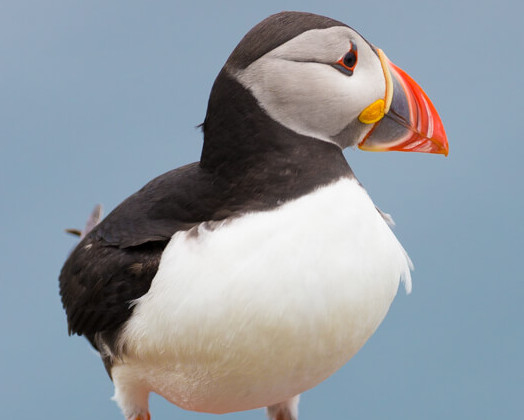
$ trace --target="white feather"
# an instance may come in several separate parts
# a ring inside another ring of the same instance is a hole
[[[353,179],[343,179],[271,211],[248,214],[210,229],[201,226],[196,235],[184,231],[175,234],[165,250],[156,276],[148,293],[139,299],[121,339],[127,355],[113,369],[117,400],[125,412],[138,411],[127,405],[124,392],[153,391],[184,408],[200,411],[220,413],[272,405],[290,398],[318,384],[346,363],[363,345],[384,318],[403,278],[408,290],[411,286],[409,258],[362,187]]]

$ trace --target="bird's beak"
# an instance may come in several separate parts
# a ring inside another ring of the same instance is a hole
[[[386,81],[386,90],[384,100],[380,99],[363,110],[359,117],[360,122],[374,125],[366,136],[359,144],[360,149],[370,151],[403,151],[433,153],[448,155],[448,142],[442,122],[433,104],[419,85],[407,74],[388,59],[382,51],[378,49],[378,53]]]

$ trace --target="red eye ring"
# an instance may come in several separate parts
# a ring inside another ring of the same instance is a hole
[[[357,64],[358,60],[358,53],[357,46],[350,40],[350,47],[349,51],[340,58],[333,66],[338,70],[347,75],[351,76]]]

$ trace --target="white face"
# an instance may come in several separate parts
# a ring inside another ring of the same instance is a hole
[[[385,96],[386,83],[380,60],[367,42],[355,31],[346,27],[332,27],[327,29],[316,29],[305,32],[264,55],[244,69],[236,71],[234,75],[241,84],[252,92],[262,108],[275,120],[297,133],[337,144],[342,147],[357,144],[372,127],[358,122],[358,116],[368,105]],[[358,59],[352,75],[344,73],[333,67],[351,48],[351,42],[357,47]],[[361,124],[354,138],[342,138],[336,136],[350,124]]]

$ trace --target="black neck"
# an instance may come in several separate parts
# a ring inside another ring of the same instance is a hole
[[[204,144],[200,164],[203,169],[212,173],[216,177],[238,186],[256,188],[260,193],[290,198],[302,195],[321,185],[326,185],[340,178],[353,176],[340,148],[334,144],[298,134],[275,121],[262,110],[251,93],[223,69],[215,82],[210,96],[206,118],[203,126],[204,132]]]

